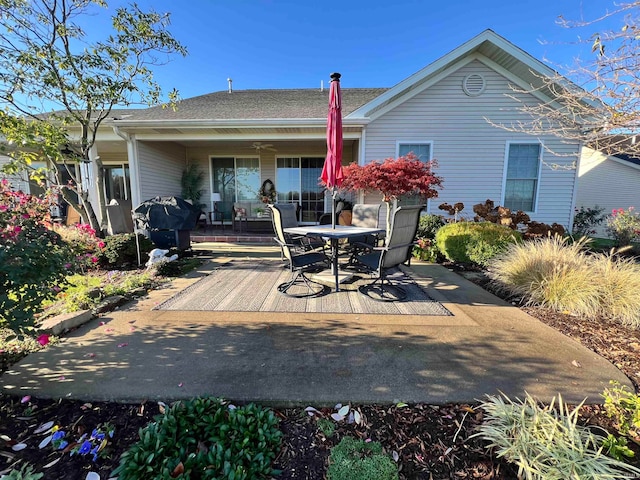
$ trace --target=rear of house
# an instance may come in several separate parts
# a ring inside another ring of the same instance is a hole
[[[436,207],[442,202],[466,204],[463,214],[472,217],[472,206],[488,199],[515,210],[525,210],[533,220],[570,226],[575,199],[576,168],[580,144],[562,142],[553,136],[535,137],[507,129],[511,125],[525,119],[514,96],[527,103],[549,101],[542,93],[514,93],[512,86],[529,91],[539,75],[551,75],[550,69],[489,29],[393,87],[373,89],[344,88],[348,73],[343,76],[343,106],[344,165],[352,162],[365,163],[415,152],[422,160],[438,159],[437,174],[445,180],[439,197],[428,202],[429,213],[443,213]],[[312,89],[233,91],[229,90],[184,100],[175,111],[158,107],[127,112],[119,111],[104,124],[94,150],[105,164],[105,184],[91,188],[104,188],[108,200],[126,201],[134,206],[154,196],[181,196],[181,174],[190,163],[204,173],[202,202],[206,211],[219,210],[229,219],[235,202],[259,202],[258,191],[265,180],[274,182],[278,201],[300,204],[302,224],[316,223],[322,214],[330,210],[329,197],[318,182],[326,153],[326,120],[329,90]],[[354,202],[381,202],[378,193],[342,194]],[[84,179],[91,183],[91,171]]]

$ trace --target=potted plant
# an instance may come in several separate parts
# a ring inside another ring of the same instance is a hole
[[[338,215],[338,223],[341,225],[351,225],[353,204],[352,202],[342,197],[339,197],[335,200],[337,205],[343,204],[337,213]]]
[[[203,188],[202,190],[205,175],[203,171],[199,170],[196,164],[190,163],[182,173],[181,182],[181,194],[182,198],[188,201],[201,210],[207,205],[200,203],[203,192]]]

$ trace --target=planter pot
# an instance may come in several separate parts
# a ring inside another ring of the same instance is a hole
[[[339,225],[351,225],[352,219],[352,211],[350,210],[343,210],[339,215],[338,221]]]

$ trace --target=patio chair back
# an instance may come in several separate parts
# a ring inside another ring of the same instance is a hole
[[[281,217],[282,228],[289,228],[298,226],[297,213],[297,209],[298,205],[293,203],[283,203],[281,204],[276,204],[280,213]]]
[[[369,228],[377,228],[379,225],[379,216],[381,204],[354,204],[352,211],[352,218],[351,223],[353,226]]]
[[[424,206],[420,205],[399,207],[392,213],[391,222],[390,235],[386,240],[384,250],[380,260],[380,269],[387,269],[401,264],[410,260],[415,238],[419,224],[420,217],[420,213]]]
[[[291,262],[292,254],[289,246],[290,242],[287,237],[283,229],[288,227],[283,226],[283,208],[286,204],[273,204],[268,206],[271,210],[272,220],[276,241],[281,246],[283,256]]]

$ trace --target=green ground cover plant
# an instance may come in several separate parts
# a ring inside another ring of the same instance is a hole
[[[331,451],[327,473],[327,480],[398,480],[398,469],[392,458],[383,453],[382,447],[379,442],[357,439],[347,436],[342,439]]]
[[[596,434],[593,430],[577,424],[580,405],[571,410],[563,402],[561,397],[555,398],[546,406],[539,405],[528,393],[524,401],[512,400],[505,396],[488,396],[488,400],[480,406],[485,410],[485,419],[477,435],[489,442],[490,446],[496,449],[497,455],[518,465],[519,478],[530,480],[561,480],[612,479],[636,478],[640,473],[640,469],[605,455],[603,444],[609,433],[602,430],[603,435]]]
[[[140,440],[124,453],[119,466],[113,473],[121,480],[137,480],[142,478],[167,479],[173,478],[243,480],[268,478],[275,473],[271,466],[280,444],[282,434],[278,428],[278,421],[273,411],[253,404],[236,407],[220,399],[212,398],[197,398],[192,400],[177,402],[157,417],[155,421],[140,431]]]

